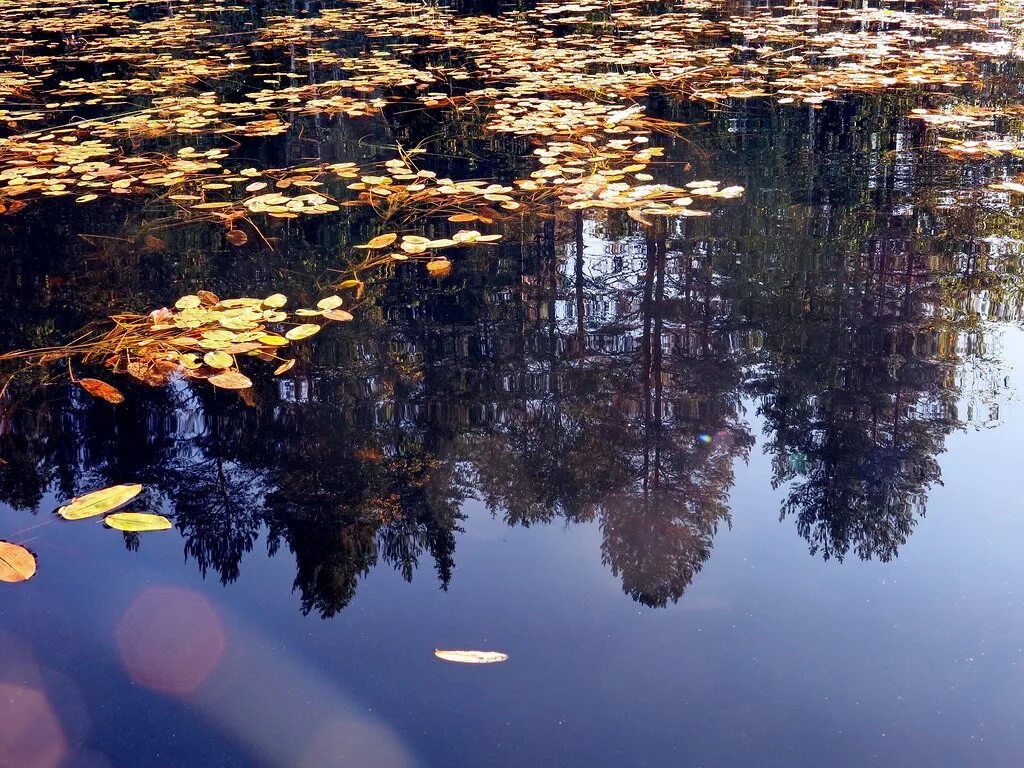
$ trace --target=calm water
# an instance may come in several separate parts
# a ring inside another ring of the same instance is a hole
[[[709,218],[674,220],[646,230],[622,215],[532,214],[503,225],[497,246],[461,253],[449,278],[431,279],[416,265],[372,278],[356,322],[320,333],[301,366],[279,379],[257,371],[256,406],[204,386],[149,389],[119,380],[128,400],[116,408],[63,384],[16,379],[0,436],[0,537],[25,543],[39,556],[38,576],[4,589],[0,607],[0,697],[20,701],[0,727],[34,749],[10,758],[10,768],[434,766],[1015,766],[1024,752],[1024,623],[1020,453],[1024,432],[1020,213],[982,188],[1019,161],[968,165],[924,148],[924,130],[905,115],[928,99],[904,93],[784,110],[750,101],[717,111],[671,102],[658,106],[665,117],[694,123],[683,140],[660,138],[678,181],[709,177],[748,189]],[[379,223],[364,211],[266,225],[274,247],[225,245],[222,229],[197,224],[159,230],[160,204],[129,201],[96,208],[55,199],[33,213],[0,218],[0,344],[5,349],[45,345],[114,310],[149,311],[200,287],[231,295],[318,297]],[[432,139],[424,165],[457,178],[512,177],[528,145],[481,139],[398,110],[386,120],[297,122],[285,137],[251,140],[241,155],[267,163],[372,159],[378,146]],[[58,523],[51,512],[72,495],[122,481],[146,484],[145,505],[174,519],[175,531],[133,537],[87,523]],[[473,668],[435,660],[434,648],[502,650],[507,663]]]

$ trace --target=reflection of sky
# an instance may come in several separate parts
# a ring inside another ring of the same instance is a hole
[[[601,532],[593,525],[509,528],[476,503],[469,503],[450,592],[442,593],[424,569],[408,585],[393,571],[379,567],[366,578],[351,605],[332,621],[301,616],[292,590],[295,568],[289,553],[248,556],[239,581],[226,589],[182,562],[181,541],[174,534],[143,536],[140,553],[125,552],[120,535],[92,522],[49,524],[27,534],[40,557],[40,573],[28,584],[4,586],[0,692],[35,692],[26,700],[44,715],[48,703],[67,742],[68,766],[448,766],[717,766],[1014,766],[1024,745],[1021,709],[1024,561],[1020,556],[1019,452],[1024,434],[1024,407],[1012,397],[1001,403],[999,428],[954,432],[940,458],[944,486],[932,488],[927,512],[894,562],[825,562],[809,555],[792,519],[778,521],[779,492],[771,492],[769,459],[756,447],[748,465],[737,465],[731,529],[719,530],[711,558],[677,606],[651,610],[631,601],[601,561]],[[149,640],[127,666],[116,632],[138,602],[157,595],[152,620],[140,628],[194,638],[215,621],[224,629],[224,648],[211,667],[206,653],[176,657],[173,642]],[[511,654],[508,663],[482,668],[445,664],[432,657],[434,647],[493,649]],[[1001,372],[1015,388],[1024,359],[1024,332],[1008,326],[1000,342]],[[174,659],[202,675],[178,689],[162,664]],[[210,615],[173,620],[188,599],[210,607]],[[0,524],[9,531],[35,523],[23,514],[4,512]],[[8,738],[24,708],[9,704],[3,719]],[[161,589],[187,600],[159,612]],[[59,737],[43,729],[27,737],[60,747]],[[46,749],[37,752],[40,768],[54,761]]]

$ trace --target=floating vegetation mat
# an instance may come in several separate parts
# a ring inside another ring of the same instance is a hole
[[[244,298],[222,299],[207,291],[180,297],[173,309],[161,308],[147,315],[124,314],[111,317],[113,327],[95,338],[87,337],[61,348],[6,354],[1,359],[26,359],[44,363],[79,358],[85,363],[100,362],[113,372],[124,372],[140,382],[156,386],[165,385],[174,374],[207,381],[215,387],[233,390],[246,390],[252,386],[252,380],[240,370],[239,357],[253,357],[276,365],[275,376],[291,369],[296,360],[280,356],[290,344],[311,337],[321,330],[321,321],[349,321],[354,317],[342,307],[343,299],[335,294],[319,301],[315,309],[300,309],[291,314],[283,310],[288,300],[283,294],[274,294],[264,299]],[[120,403],[124,396],[113,386],[97,379],[86,378],[76,380],[89,393],[113,403]]]
[[[716,0],[671,5],[635,0],[560,4],[547,1],[494,14],[464,14],[443,6],[393,0],[310,3],[299,13],[273,2],[254,7],[234,0],[175,1],[116,0],[11,0],[0,5],[0,212],[12,216],[64,197],[78,205],[109,206],[128,200],[158,206],[163,227],[205,222],[224,227],[226,242],[236,247],[274,247],[263,231],[272,220],[347,215],[346,209],[361,208],[385,222],[420,228],[420,233],[383,232],[365,244],[371,256],[352,268],[357,252],[339,252],[339,269],[353,273],[343,284],[362,291],[360,271],[411,258],[424,259],[431,276],[447,275],[452,263],[440,250],[490,242],[501,235],[476,229],[436,232],[437,227],[467,223],[484,229],[511,217],[597,209],[624,211],[639,226],[652,227],[658,218],[705,216],[745,190],[730,180],[662,178],[666,143],[685,138],[686,125],[656,116],[655,104],[690,100],[721,111],[743,100],[760,99],[781,108],[815,108],[850,95],[902,89],[935,96],[935,104],[909,114],[930,130],[963,132],[963,137],[936,137],[935,147],[957,160],[1023,155],[1019,138],[995,134],[996,120],[1020,120],[1021,106],[979,107],[951,101],[950,94],[968,90],[991,68],[1020,57],[1021,6],[972,1],[869,7],[798,2],[742,9]],[[226,299],[200,292],[149,315],[118,314],[100,334],[56,349],[6,355],[46,361],[77,356],[155,386],[178,374],[236,390],[251,386],[238,358],[254,356],[286,369],[282,348],[320,330],[319,322],[351,318],[334,304],[288,314],[270,299]],[[503,178],[451,178],[430,168],[430,152],[393,141],[379,157],[302,157],[276,168],[253,162],[249,147],[352,120],[394,137],[396,124],[410,115],[464,132],[474,142],[512,147],[519,159]],[[85,389],[114,402],[121,394],[85,380]],[[993,189],[1018,192],[1019,180],[1005,179]],[[282,331],[289,321],[317,316]]]

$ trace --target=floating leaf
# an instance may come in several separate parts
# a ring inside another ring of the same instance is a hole
[[[293,327],[285,333],[285,338],[292,341],[295,341],[307,338],[319,332],[321,327],[316,324],[303,324]]]
[[[235,246],[243,246],[248,240],[248,236],[242,229],[231,229],[226,233],[225,238],[229,243]]]
[[[468,664],[485,664],[501,662],[508,660],[508,655],[504,653],[499,652],[464,650],[447,650],[435,649],[434,654],[437,658],[447,661],[452,662]]]
[[[265,345],[276,347],[285,346],[289,343],[287,339],[279,335],[265,334],[258,337],[257,341]]]
[[[289,359],[284,362],[275,369],[274,374],[275,376],[280,375],[290,370],[294,367],[296,363],[296,359]]]
[[[220,351],[212,351],[205,354],[203,358],[204,362],[210,367],[220,369],[226,369],[232,367],[234,363],[234,359],[227,353]]]
[[[322,313],[325,318],[333,321],[344,322],[350,321],[354,319],[353,315],[347,311],[343,310],[329,310]]]
[[[215,294],[209,291],[204,290],[200,290],[196,292],[196,294],[204,305],[213,306],[220,303],[220,298]]]
[[[114,404],[118,404],[124,401],[123,395],[116,388],[109,384],[100,380],[92,378],[78,379],[78,384],[87,392],[91,395],[105,400]]]
[[[247,389],[253,385],[252,380],[244,374],[238,371],[226,371],[221,374],[215,374],[206,380],[220,389]]]
[[[452,265],[450,261],[445,258],[441,258],[430,261],[426,263],[426,267],[430,275],[434,277],[443,277],[448,275],[451,271]]]
[[[106,516],[103,521],[107,527],[126,532],[137,532],[166,530],[172,527],[171,521],[163,516],[150,513],[139,513],[128,512],[124,513],[116,513]]]
[[[142,490],[143,486],[139,484],[123,484],[106,488],[77,497],[57,510],[57,514],[66,519],[71,520],[81,519],[107,513],[120,507],[137,496]]]
[[[365,244],[354,246],[355,248],[366,249],[382,249],[387,247],[396,241],[398,234],[390,233],[375,237]]]
[[[343,300],[340,296],[334,295],[324,298],[317,302],[317,307],[322,310],[334,310],[343,305]]]
[[[288,299],[283,294],[277,293],[267,297],[262,302],[264,306],[272,308],[280,308],[286,306]]]
[[[0,540],[0,581],[14,583],[28,580],[36,573],[37,565],[35,557],[26,549],[22,546],[6,542]]]
[[[239,390],[246,389],[252,386],[252,381],[245,375],[237,371],[233,370],[211,376],[207,380],[213,385],[219,388],[235,390]]]

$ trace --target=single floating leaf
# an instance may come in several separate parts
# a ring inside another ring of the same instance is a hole
[[[340,296],[335,295],[324,298],[317,303],[317,307],[322,310],[334,310],[343,305],[343,300]]]
[[[265,345],[274,347],[285,346],[288,344],[288,340],[281,336],[270,334],[265,334],[257,338],[257,341]]]
[[[278,293],[267,297],[262,302],[264,306],[272,308],[280,308],[285,306],[287,302],[287,297],[282,294]]]
[[[220,351],[212,351],[205,354],[203,358],[204,362],[210,367],[220,369],[226,369],[232,367],[234,361],[230,354]]]
[[[274,374],[275,376],[280,375],[290,370],[294,367],[296,363],[296,359],[289,359],[284,362],[275,369]]]
[[[78,384],[87,392],[91,395],[105,400],[113,404],[118,404],[124,401],[124,397],[116,388],[109,384],[100,380],[91,378],[78,379]]]
[[[320,326],[316,324],[305,324],[292,327],[285,335],[286,339],[293,341],[304,339],[316,334],[320,331]]]
[[[354,246],[355,248],[366,249],[382,249],[387,247],[397,240],[397,234],[389,233],[374,238],[365,244]]]
[[[503,662],[509,659],[507,654],[499,652],[464,650],[447,650],[435,649],[434,654],[437,658],[451,662],[470,664],[485,664]]]
[[[252,387],[252,381],[245,375],[237,371],[233,370],[211,376],[206,381],[219,388],[225,389],[238,390],[246,389]]]
[[[128,512],[124,513],[116,513],[106,516],[103,521],[107,527],[126,532],[139,532],[165,530],[172,528],[171,520],[163,516],[150,513],[139,513]]]
[[[6,542],[0,541],[0,581],[14,583],[25,581],[35,575],[37,568],[35,557],[26,549],[22,546]]]
[[[328,310],[323,312],[323,317],[330,320],[340,322],[345,322],[353,320],[354,316],[346,310],[335,309],[337,310]]]
[[[430,261],[426,263],[426,267],[430,275],[434,277],[443,277],[448,275],[451,271],[452,265],[450,261],[445,258],[441,258]]]
[[[110,487],[89,493],[72,499],[70,503],[59,508],[56,513],[65,519],[72,520],[81,519],[107,513],[122,506],[142,492],[143,485],[139,484],[124,484]]]
[[[248,236],[242,229],[230,229],[225,236],[226,240],[231,244],[235,246],[243,246],[248,240]]]

